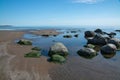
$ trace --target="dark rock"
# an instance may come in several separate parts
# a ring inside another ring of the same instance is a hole
[[[62,37],[67,38],[72,38],[72,35],[65,35]]]
[[[106,54],[108,54],[115,53],[117,49],[115,45],[113,44],[108,44],[101,47],[101,53]]]
[[[109,59],[115,56],[117,54],[115,53],[108,53],[110,54],[101,53],[104,58]]]
[[[120,47],[120,39],[114,38],[112,38],[107,42],[113,44],[118,48]]]
[[[101,34],[103,34],[103,31],[100,29],[96,29],[94,32]]]
[[[116,32],[120,32],[120,30],[115,30]]]
[[[22,39],[17,42],[17,43],[21,45],[32,45],[32,42],[29,40]]]
[[[106,44],[108,40],[106,38],[99,35],[94,35],[96,36],[92,39],[88,39],[88,40],[87,44],[100,45],[105,45]]]
[[[112,32],[108,34],[107,35],[111,38],[115,38],[113,37],[117,34],[113,32]]]
[[[56,43],[50,47],[50,49],[48,55],[51,56],[55,54],[63,56],[67,56],[68,54],[68,50],[65,46],[65,45],[59,42]]]
[[[85,31],[84,35],[85,33],[85,38],[94,37],[95,35],[96,34],[92,31]]]
[[[76,34],[75,33],[74,37],[78,37],[80,35]]]
[[[79,50],[78,51],[77,53],[81,56],[85,58],[92,58],[96,56],[97,54],[97,53],[94,49],[88,48],[84,48],[86,47],[83,48]]]

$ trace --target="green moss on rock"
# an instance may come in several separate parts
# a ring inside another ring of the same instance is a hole
[[[32,42],[29,40],[22,39],[17,42],[17,43],[21,45],[32,45]]]
[[[24,57],[28,57],[37,58],[41,56],[41,53],[37,51],[32,51],[24,55]]]
[[[67,60],[62,56],[55,54],[56,55],[52,55],[50,60],[53,62],[62,63],[63,63]]]
[[[39,51],[41,51],[41,48],[37,47],[33,47],[32,50]]]

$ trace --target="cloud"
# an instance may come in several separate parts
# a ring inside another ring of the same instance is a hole
[[[74,3],[82,3],[89,4],[93,4],[104,1],[105,0],[73,0]]]

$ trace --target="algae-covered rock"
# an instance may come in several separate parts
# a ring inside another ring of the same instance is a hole
[[[67,56],[68,55],[68,51],[67,47],[64,47],[66,46],[62,43],[58,42],[56,43],[50,47],[49,54],[49,56],[51,56],[55,54],[57,54],[63,56]]]
[[[41,56],[41,53],[37,51],[32,51],[24,55],[24,57],[29,57],[36,58]]]
[[[42,49],[38,47],[33,47],[32,50],[40,51]]]
[[[21,45],[32,45],[32,41],[24,39],[22,39],[17,42],[17,43]]]
[[[62,56],[55,54],[56,55],[52,55],[50,60],[53,62],[62,63],[66,61],[66,59]]]

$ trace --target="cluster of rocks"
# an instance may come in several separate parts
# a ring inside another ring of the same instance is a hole
[[[100,49],[101,54],[109,56],[107,55],[111,54],[115,54],[116,52],[116,50],[120,49],[120,39],[115,38],[113,37],[117,34],[113,32],[107,33],[108,32],[104,32],[100,29],[96,29],[95,31],[85,31],[85,34],[84,32],[85,37],[87,40],[87,45],[78,51],[78,53],[79,55],[87,58],[91,58],[97,55],[97,51],[99,51]],[[100,47],[99,50],[94,50],[96,49],[96,45]]]

